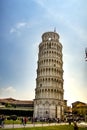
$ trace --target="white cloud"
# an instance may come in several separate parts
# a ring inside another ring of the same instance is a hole
[[[21,23],[17,23],[16,28],[18,29],[26,26],[28,24],[25,22],[19,22]]]
[[[12,33],[16,32],[16,29],[15,28],[11,28],[10,31],[10,33]]]
[[[30,85],[28,83],[24,84],[20,85],[22,86],[17,86],[17,89],[16,89],[12,86],[4,87],[0,88],[0,98],[9,98],[10,97],[15,99],[26,100],[33,100],[35,97],[35,89],[34,91],[35,87],[34,89],[35,84],[33,87],[30,83]],[[30,87],[28,86],[32,86]],[[24,87],[25,86],[27,87]]]
[[[24,100],[33,100],[35,98],[34,94],[36,93],[32,90],[26,89],[28,90],[22,91],[21,92],[18,96],[17,94],[17,98],[19,99]]]
[[[23,30],[24,27],[28,27],[28,24],[25,22],[20,22],[18,23],[13,27],[10,29],[10,34],[15,33],[20,34],[22,28]]]
[[[11,86],[10,86],[5,89],[4,90],[5,92],[10,93],[15,93],[17,91]]]
[[[0,96],[3,97],[12,97],[16,94],[16,90],[13,86],[9,86],[5,88],[0,88]]]

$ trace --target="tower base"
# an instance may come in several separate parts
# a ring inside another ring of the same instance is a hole
[[[35,99],[34,102],[34,118],[42,119],[46,119],[51,118],[51,119],[55,118],[59,118],[61,120],[63,117],[64,110],[63,109],[63,101],[59,101],[54,99],[55,100],[51,99],[46,99],[48,100],[44,99],[40,100],[42,99]]]

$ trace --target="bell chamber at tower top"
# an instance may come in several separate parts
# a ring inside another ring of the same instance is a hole
[[[47,32],[42,35],[42,40],[43,42],[48,41],[59,41],[59,35],[55,32]]]

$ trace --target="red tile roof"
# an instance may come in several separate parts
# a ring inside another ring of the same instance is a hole
[[[5,103],[20,104],[33,104],[33,101],[31,100],[18,100],[11,98],[3,98],[5,99],[0,99],[1,104],[2,102]]]

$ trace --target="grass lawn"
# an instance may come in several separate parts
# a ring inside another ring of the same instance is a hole
[[[18,128],[4,129],[5,130],[74,130],[72,124],[71,126],[67,125],[62,125],[58,126],[51,126],[43,127],[39,127],[25,128]],[[79,128],[79,130],[87,130],[87,128]],[[2,127],[0,130],[3,130]]]
[[[13,121],[13,120],[6,120],[5,119],[4,124],[13,124]],[[17,120],[15,121],[14,122],[14,124],[21,124],[21,120]],[[33,122],[27,121],[27,124],[31,124]],[[41,124],[41,122],[35,122],[35,124],[39,124],[37,123]],[[46,123],[46,122],[45,121],[45,123]],[[1,130],[1,129],[0,128],[0,130]]]
[[[13,120],[5,120],[4,123],[7,124],[13,124]],[[21,121],[20,120],[16,120],[15,122],[14,120],[14,124],[21,124]]]

